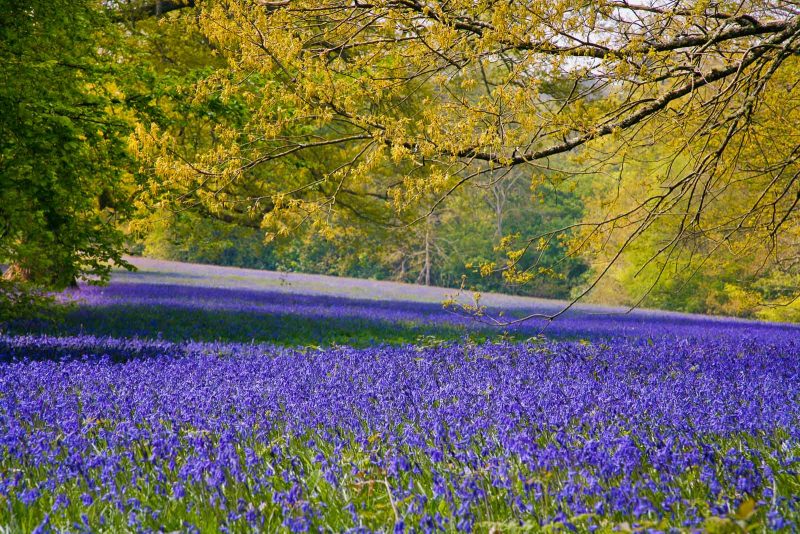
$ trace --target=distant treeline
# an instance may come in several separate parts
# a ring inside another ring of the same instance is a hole
[[[265,232],[260,229],[234,224],[189,212],[161,212],[131,249],[134,253],[173,260],[261,269],[315,273],[463,288],[478,291],[496,291],[516,294],[565,299],[588,278],[589,265],[581,257],[565,258],[566,248],[564,244],[547,248],[542,255],[536,276],[524,284],[509,282],[499,275],[481,275],[480,268],[485,264],[502,262],[505,256],[499,247],[504,235],[532,235],[578,222],[582,216],[582,201],[576,193],[561,190],[551,185],[542,185],[532,192],[528,178],[516,181],[510,189],[503,192],[503,202],[498,205],[496,192],[478,187],[463,190],[449,199],[446,206],[435,214],[407,227],[387,228],[366,223],[324,236],[301,228],[284,237],[265,243]]]

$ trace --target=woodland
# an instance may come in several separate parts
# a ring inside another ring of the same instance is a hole
[[[0,533],[298,532],[475,533],[798,532],[800,512],[800,0],[0,0]]]
[[[319,273],[592,302],[800,322],[800,5],[792,1],[628,0],[489,1],[485,0],[282,1],[4,0],[0,4],[0,222],[0,318],[32,312],[55,291],[83,282],[104,283],[114,267],[129,267],[126,254],[263,269]]]

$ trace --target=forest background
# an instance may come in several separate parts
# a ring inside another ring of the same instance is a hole
[[[547,159],[546,165],[502,167],[487,163],[461,187],[422,188],[407,180],[403,163],[379,165],[363,170],[387,186],[380,190],[361,183],[336,188],[336,202],[320,202],[305,216],[281,208],[295,192],[327,198],[331,162],[356,159],[359,148],[322,143],[313,150],[295,151],[223,189],[206,190],[200,162],[230,157],[231,131],[245,131],[262,112],[258,105],[281,79],[255,70],[244,76],[235,59],[243,52],[215,34],[213,10],[175,9],[171,2],[111,4],[88,0],[0,1],[0,215],[0,263],[6,264],[2,295],[5,314],[27,308],[43,290],[64,288],[80,279],[107,280],[111,263],[125,266],[124,252],[190,262],[379,279],[564,299],[585,295],[586,301],[799,322],[800,237],[795,210],[784,224],[782,245],[767,252],[748,246],[716,246],[698,241],[690,255],[652,263],[674,235],[669,224],[653,224],[609,263],[609,248],[587,245],[580,228],[608,210],[631,205],[657,182],[658,168],[673,154],[672,138],[653,132],[625,158],[592,163],[590,149],[580,147]],[[797,102],[796,79],[800,67],[795,56],[783,67],[781,87],[763,94],[770,116],[785,116],[790,126]],[[572,81],[548,75],[536,82],[553,98],[576,91]],[[535,258],[519,270],[520,240],[534,242]],[[425,107],[425,97],[401,102],[410,116]],[[770,132],[792,142],[799,135],[796,127]],[[744,194],[724,199],[730,208],[753,201]],[[589,102],[601,109],[614,95],[607,91]],[[301,197],[292,208],[307,209],[308,197]],[[480,90],[462,81],[467,96]],[[475,70],[464,79],[487,80]],[[290,117],[296,111],[289,106],[279,112]],[[439,180],[433,170],[426,182]],[[190,169],[194,179],[182,180]],[[258,90],[239,91],[250,84]]]

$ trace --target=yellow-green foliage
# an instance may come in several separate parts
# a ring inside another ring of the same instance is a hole
[[[713,173],[707,170],[708,190],[667,205],[659,205],[654,200],[667,185],[679,182],[698,161],[692,150],[699,140],[677,136],[659,139],[649,148],[627,151],[608,164],[618,173],[612,178],[598,175],[595,193],[587,198],[587,221],[606,211],[631,212],[612,224],[586,229],[582,251],[594,259],[596,273],[601,272],[624,246],[624,250],[594,292],[594,299],[633,305],[638,303],[675,309],[784,321],[797,321],[800,284],[796,266],[800,240],[800,227],[796,208],[798,163],[794,154],[800,144],[800,109],[800,87],[790,81],[800,67],[794,59],[765,89],[762,102],[753,111],[753,122],[735,139],[739,144],[735,153],[720,156]],[[702,143],[722,143],[718,137],[708,136]],[[782,184],[777,192],[770,188],[775,184]],[[690,148],[676,155],[677,148]],[[762,143],[771,142],[768,151]],[[633,235],[635,240],[625,243]]]
[[[465,258],[504,271],[507,283],[524,284],[559,272],[536,259],[550,247],[594,262],[594,272],[623,288],[619,301],[655,303],[676,308],[752,315],[775,298],[752,286],[766,274],[793,270],[791,257],[798,248],[798,148],[800,142],[797,81],[800,17],[762,0],[742,6],[722,6],[696,1],[655,6],[573,0],[492,2],[355,2],[296,0],[289,2],[206,2],[196,12],[197,27],[220,60],[188,90],[193,107],[223,109],[203,126],[201,142],[188,146],[179,127],[141,123],[132,140],[152,180],[141,199],[143,204],[201,210],[214,218],[261,228],[270,237],[284,238],[304,226],[333,242],[357,221],[372,220],[389,227],[427,220],[457,191],[490,175],[500,183],[511,179],[508,169],[524,167],[530,176],[568,171],[587,204],[583,225],[523,235],[504,251],[505,257]]]

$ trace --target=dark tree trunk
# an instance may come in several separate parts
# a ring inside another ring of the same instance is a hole
[[[2,277],[5,280],[11,281],[26,282],[30,282],[32,277],[30,269],[24,268],[18,264],[14,263],[9,266],[3,274]]]
[[[28,283],[32,282],[36,282],[30,269],[22,267],[21,264],[13,263],[2,273],[2,279],[8,281]],[[73,276],[67,286],[71,289],[78,289],[79,286],[77,278]],[[55,277],[48,282],[45,282],[44,286],[51,284],[55,281]],[[44,280],[38,280],[39,284]]]

